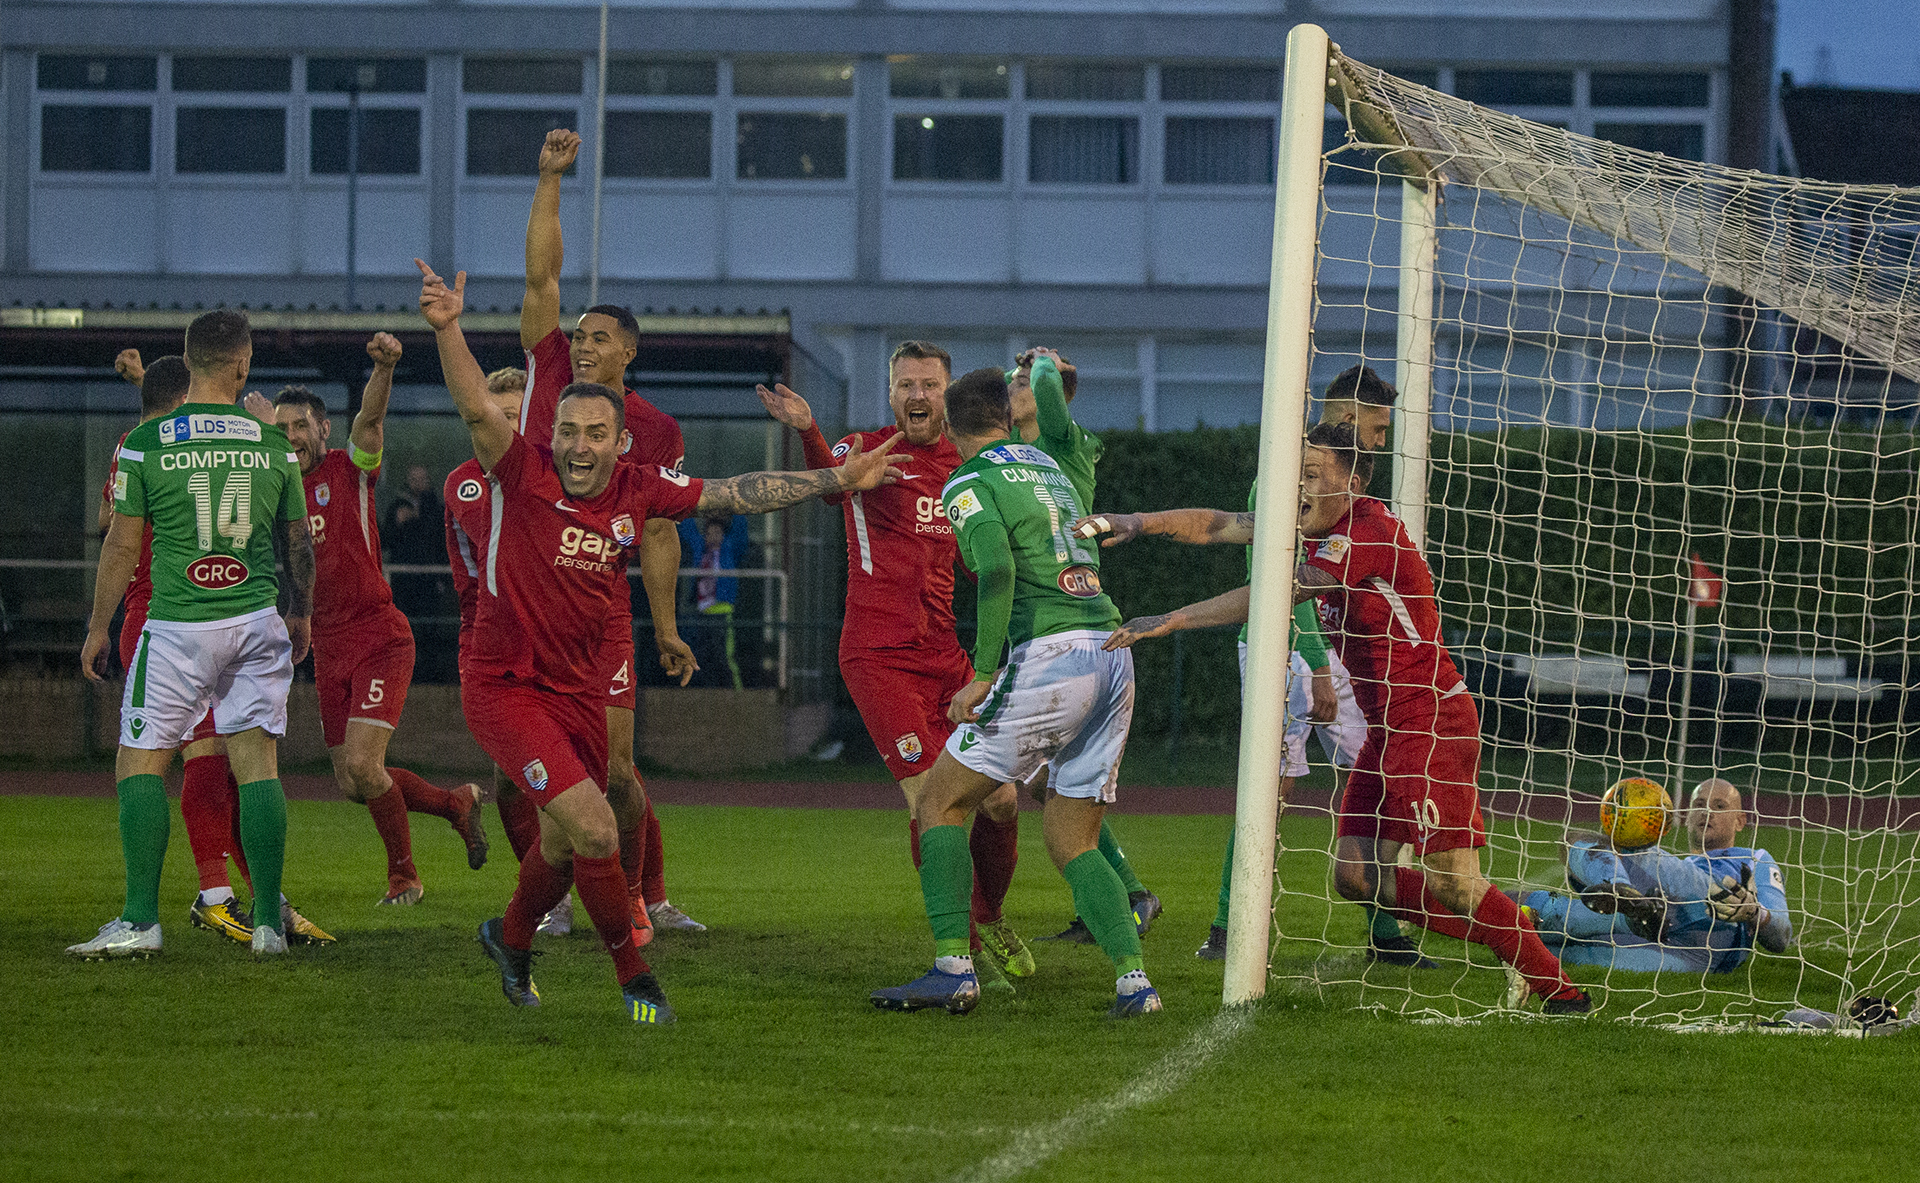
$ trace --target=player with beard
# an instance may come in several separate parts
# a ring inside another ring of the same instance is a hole
[[[623,392],[629,443],[621,456],[632,463],[677,470],[684,460],[684,443],[677,421],[625,386],[625,371],[637,353],[640,330],[628,308],[598,304],[581,316],[570,334],[560,329],[560,281],[564,252],[559,206],[561,178],[576,158],[582,141],[573,131],[559,129],[549,132],[539,154],[537,185],[528,220],[525,251],[525,286],[519,327],[528,377],[518,430],[535,441],[550,437],[560,393],[571,382],[593,382]],[[606,623],[603,674],[609,742],[608,797],[621,823],[623,868],[628,878],[636,928],[649,935],[653,926],[701,932],[705,927],[669,903],[665,894],[663,849],[659,825],[633,759],[636,679],[631,596],[617,601]],[[684,687],[697,667],[691,648],[678,636],[675,608],[681,543],[672,521],[651,519],[639,551],[641,581],[650,607],[661,666]]]
[[[960,461],[953,444],[943,433],[951,357],[933,342],[906,341],[889,358],[889,402],[895,422],[879,430],[853,433],[829,448],[804,399],[783,385],[755,388],[771,416],[800,434],[809,468],[832,468],[890,440],[899,440],[892,462],[908,475],[901,483],[842,498],[826,498],[843,506],[848,547],[847,597],[839,653],[841,675],[877,749],[904,793],[909,811],[910,850],[916,869],[922,860],[916,808],[925,777],[954,727],[947,714],[953,695],[974,680],[973,665],[955,635],[952,603],[957,545],[941,499],[941,489]],[[1034,973],[1033,955],[1002,913],[1017,859],[1018,798],[1015,786],[1005,785],[982,801],[968,836],[974,875],[970,911],[976,949],[985,947],[1005,974],[1018,977]]]
[[[608,763],[600,665],[604,621],[616,600],[629,594],[616,558],[638,547],[648,517],[680,519],[699,513],[766,513],[829,492],[862,491],[902,475],[886,464],[891,442],[831,472],[758,473],[706,482],[669,469],[619,461],[629,443],[619,391],[594,383],[576,383],[561,391],[550,448],[527,441],[486,394],[486,381],[459,328],[466,274],[450,288],[422,261],[421,309],[435,333],[447,384],[490,481],[493,510],[471,647],[462,683],[463,710],[479,744],[541,811],[541,842],[521,863],[518,885],[505,914],[480,925],[479,941],[501,971],[503,992],[514,1006],[540,1003],[530,975],[531,943],[537,921],[577,883],[581,901],[612,957],[627,1015],[638,1024],[659,1025],[675,1020],[657,979],[641,956],[619,856],[619,827],[602,786]]]
[[[289,439],[301,470],[318,573],[313,629],[315,680],[325,741],[342,794],[367,806],[387,853],[388,883],[380,905],[417,905],[425,892],[412,857],[408,812],[424,812],[446,819],[465,844],[471,869],[483,867],[488,849],[478,813],[480,786],[468,783],[448,792],[409,771],[385,766],[386,751],[401,714],[412,677],[415,646],[409,622],[394,604],[383,570],[374,489],[380,473],[386,411],[401,345],[391,334],[378,333],[366,347],[375,364],[350,431],[348,449],[327,449],[331,426],[324,401],[305,387],[285,387],[275,399],[275,421]]]

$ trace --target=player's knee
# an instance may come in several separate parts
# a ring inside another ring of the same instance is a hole
[[[986,798],[979,808],[979,812],[996,823],[1005,824],[1014,820],[1018,814],[1018,790],[1013,784],[1003,784]]]
[[[1365,863],[1355,861],[1338,861],[1335,865],[1334,877],[1336,890],[1345,899],[1356,902],[1372,902],[1377,894],[1374,877],[1369,873],[1370,869]]]

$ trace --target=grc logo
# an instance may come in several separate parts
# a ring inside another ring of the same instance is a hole
[[[585,556],[609,560],[619,553],[619,548],[613,540],[579,527],[567,527],[561,534],[560,548],[562,557]]]
[[[193,584],[206,590],[223,590],[238,586],[248,579],[248,569],[245,563],[235,558],[209,555],[193,562],[186,568],[186,577]]]
[[[1060,590],[1077,598],[1090,599],[1102,595],[1102,588],[1097,570],[1089,566],[1076,564],[1065,568],[1059,573],[1057,581]]]

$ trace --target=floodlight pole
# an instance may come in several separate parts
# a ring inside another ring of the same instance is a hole
[[[1436,181],[1421,185],[1409,180],[1401,182],[1401,224],[1395,385],[1399,392],[1399,420],[1394,432],[1396,458],[1393,493],[1395,507],[1415,546],[1424,550],[1427,534],[1434,343],[1433,324],[1433,291],[1437,242],[1436,219]]]
[[[1322,139],[1330,44],[1324,29],[1303,23],[1289,32],[1282,106],[1264,374],[1246,673],[1245,677],[1223,1003],[1231,1005],[1259,999],[1266,989],[1291,621],[1300,472],[1310,358]]]
[[[600,7],[599,30],[599,45],[597,61],[597,100],[593,152],[593,182],[588,306],[597,306],[600,275],[602,195],[604,177],[605,135],[607,97],[609,0],[602,0]]]

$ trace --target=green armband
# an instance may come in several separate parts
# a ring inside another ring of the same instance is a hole
[[[368,453],[350,442],[350,460],[358,468],[368,471],[377,470],[381,465],[384,450]]]

